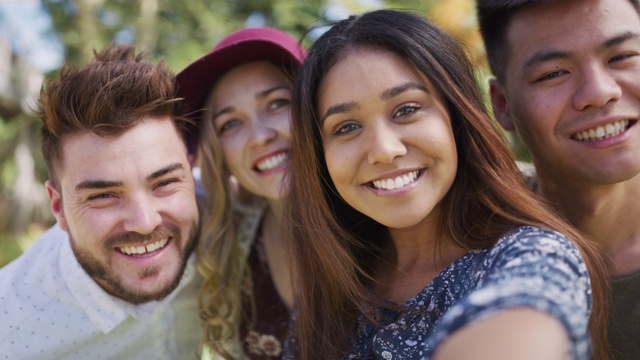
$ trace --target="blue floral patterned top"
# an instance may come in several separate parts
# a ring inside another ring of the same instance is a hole
[[[369,322],[363,315],[359,319],[356,330],[352,336],[352,353],[344,358],[351,359],[430,359],[438,346],[451,334],[462,327],[510,308],[523,307],[533,308],[552,315],[564,325],[570,340],[570,359],[586,359],[591,357],[591,345],[587,328],[591,307],[591,289],[586,266],[574,244],[561,234],[549,230],[533,227],[521,227],[511,231],[501,238],[493,247],[468,253],[452,263],[415,297],[403,304],[399,310],[380,309],[382,327]],[[295,347],[295,339],[291,345]]]

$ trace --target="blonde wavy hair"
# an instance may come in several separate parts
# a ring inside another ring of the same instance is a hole
[[[234,359],[226,344],[233,340],[238,330],[236,326],[244,315],[251,321],[255,321],[255,300],[251,291],[253,287],[250,267],[247,262],[248,258],[246,251],[238,241],[238,225],[247,214],[240,209],[248,207],[262,206],[263,199],[231,181],[232,177],[224,161],[222,148],[212,121],[207,120],[212,118],[211,108],[208,103],[200,128],[200,140],[198,144],[198,163],[201,170],[201,183],[205,193],[204,203],[201,207],[201,220],[202,226],[198,245],[196,266],[203,279],[199,294],[200,317],[203,321],[204,333],[201,345],[208,346],[211,351],[226,359]],[[249,301],[253,310],[248,314],[243,314],[240,307],[243,288],[250,291]]]
[[[204,331],[202,342],[214,352],[227,359],[234,359],[223,344],[234,338],[241,313],[238,309],[242,289],[251,279],[244,252],[236,239],[236,229],[240,214],[233,210],[233,203],[237,201],[250,201],[251,195],[241,189],[232,187],[230,180],[231,176],[224,162],[221,146],[212,122],[207,120],[201,122],[198,150],[202,184],[206,195],[201,214],[202,226],[197,253],[197,269],[204,278],[199,294],[200,316],[203,321]],[[208,109],[203,119],[211,119],[211,113]]]

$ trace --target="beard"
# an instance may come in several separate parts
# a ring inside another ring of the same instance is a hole
[[[122,276],[117,276],[108,262],[109,256],[105,257],[106,261],[102,261],[88,251],[77,246],[71,233],[69,233],[71,247],[77,260],[86,273],[95,280],[101,280],[109,289],[110,294],[130,303],[139,304],[163,299],[174,291],[179,285],[187,265],[188,260],[196,245],[199,229],[198,223],[194,221],[190,227],[187,239],[182,238],[179,226],[173,223],[159,225],[152,233],[145,235],[134,233],[119,234],[108,238],[104,244],[107,253],[112,252],[114,247],[120,244],[141,244],[150,240],[171,237],[171,241],[175,241],[180,253],[179,269],[172,280],[164,287],[152,293],[139,291],[125,286]],[[149,266],[139,271],[137,275],[140,279],[157,274],[161,270],[161,266]],[[182,246],[185,240],[186,244]]]

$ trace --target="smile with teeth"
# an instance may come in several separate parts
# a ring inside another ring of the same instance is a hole
[[[421,172],[418,169],[409,173],[394,178],[384,179],[372,181],[373,188],[376,189],[392,190],[401,188],[411,183],[415,182]]]
[[[256,164],[257,169],[262,172],[268,171],[278,167],[287,161],[289,158],[288,154],[283,152],[284,153],[279,153],[273,156],[271,156],[263,160]]]
[[[579,141],[596,141],[605,139],[614,136],[618,135],[622,133],[629,128],[630,121],[628,120],[620,120],[612,123],[582,131],[572,135],[572,138]]]
[[[129,255],[137,255],[144,254],[158,250],[166,246],[169,239],[168,238],[164,238],[160,240],[145,246],[139,245],[141,246],[129,246],[119,247],[118,250],[123,253]]]

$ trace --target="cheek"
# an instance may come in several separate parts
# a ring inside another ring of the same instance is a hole
[[[291,136],[290,123],[290,114],[288,109],[286,112],[280,113],[273,116],[269,118],[268,123],[270,127],[278,133],[278,137],[285,140],[286,142],[290,143]]]
[[[333,147],[325,148],[325,158],[328,171],[332,181],[339,192],[342,192],[342,189],[352,176],[352,172],[354,171],[355,167],[347,150],[345,149],[337,149]]]
[[[74,212],[71,217],[67,216],[66,220],[69,227],[69,231],[80,246],[85,246],[91,243],[100,244],[118,224],[118,216],[111,211],[104,209],[89,209],[87,210]]]
[[[187,191],[185,191],[175,195],[171,202],[173,204],[166,209],[171,215],[175,219],[190,226],[190,223],[198,220],[198,211],[197,204],[195,200],[196,197],[194,193]]]
[[[564,109],[570,109],[571,100],[567,96],[567,91],[531,91],[520,94],[509,106],[510,113],[514,115],[513,120],[516,127],[527,129],[534,129],[538,127],[542,128],[549,125],[555,119],[561,116]]]
[[[221,148],[224,162],[232,175],[237,176],[240,170],[243,167],[242,156],[244,152],[244,147],[241,141],[237,141],[237,139],[227,139],[221,142]]]

